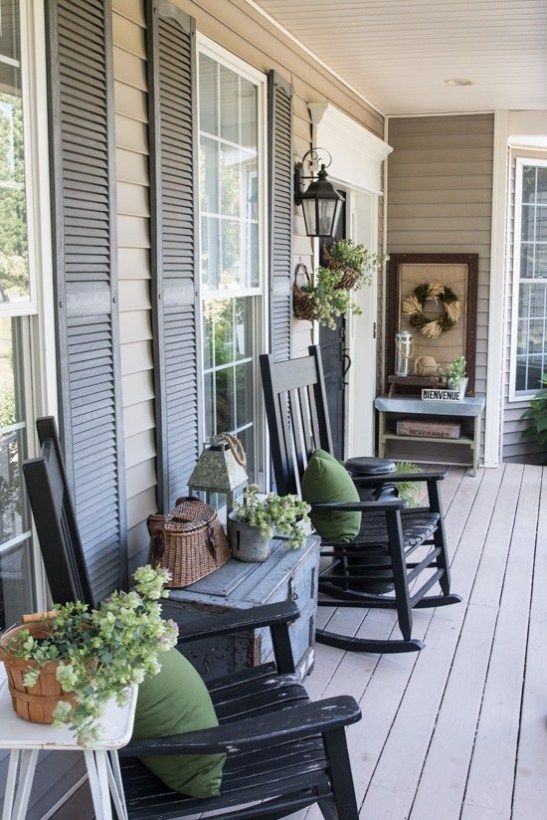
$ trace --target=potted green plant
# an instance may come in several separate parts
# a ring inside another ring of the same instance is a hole
[[[246,490],[243,503],[236,503],[228,519],[228,533],[234,558],[247,562],[261,562],[267,560],[271,552],[271,541],[274,536],[285,538],[289,548],[299,549],[305,541],[306,533],[303,525],[309,522],[308,514],[311,507],[294,495],[280,496],[273,492],[261,498],[257,485],[249,485]]]
[[[339,239],[329,249],[323,248],[323,261],[326,267],[338,271],[341,275],[339,280],[338,287],[348,290],[360,288],[366,284],[371,284],[373,273],[379,269],[389,259],[387,255],[372,253],[362,244],[356,244],[350,239]]]
[[[466,376],[466,360],[463,355],[459,355],[454,360],[446,369],[441,372],[446,382],[447,388],[451,390],[455,390],[459,391],[459,399],[463,400],[467,388],[468,380]]]
[[[33,621],[9,629],[0,640],[0,657],[5,665],[14,708],[18,715],[33,722],[69,725],[83,748],[89,748],[100,736],[100,728],[97,723],[110,699],[115,698],[120,705],[124,703],[130,687],[159,672],[158,655],[176,645],[178,629],[174,622],[162,620],[159,599],[167,595],[163,588],[170,577],[165,570],[144,566],[134,572],[135,589],[129,592],[116,592],[93,609],[78,601],[68,603]]]
[[[535,397],[530,400],[528,407],[520,418],[530,420],[530,426],[523,432],[523,436],[535,439],[540,446],[547,447],[547,390],[543,389]],[[541,375],[541,385],[547,388],[547,373]]]

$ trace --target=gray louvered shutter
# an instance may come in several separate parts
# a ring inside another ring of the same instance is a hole
[[[199,320],[197,235],[198,215],[197,188],[197,79],[195,21],[168,1],[147,2],[152,235],[152,299],[153,307],[158,483],[158,509],[165,511],[172,507],[177,496],[183,494],[196,461],[201,440],[200,405],[201,374],[198,360],[200,328]]]
[[[269,178],[270,274],[270,333],[271,351],[277,360],[285,360],[291,357],[292,287],[293,173],[292,129],[292,86],[275,71],[270,71],[268,79]]]
[[[112,60],[112,10],[109,0],[88,0],[76,3],[71,0],[50,0],[48,34],[49,87],[51,96],[50,127],[53,191],[54,249],[60,389],[59,411],[62,440],[94,597],[98,601],[114,589],[126,585],[126,537],[122,418],[117,304],[114,114]]]

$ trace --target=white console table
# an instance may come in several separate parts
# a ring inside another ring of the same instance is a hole
[[[467,397],[461,401],[431,401],[409,396],[402,397],[378,397],[374,402],[379,414],[379,457],[390,457],[390,441],[403,441],[437,443],[468,448],[471,457],[468,463],[473,469],[473,475],[476,475],[479,464],[482,414],[485,406],[485,397]],[[438,417],[473,418],[473,426],[471,435],[464,435],[457,439],[405,436],[399,436],[389,430],[388,419],[393,416],[402,417],[410,415]],[[464,463],[443,459],[439,460],[429,454],[421,458],[411,457],[413,461],[430,463],[455,464]]]

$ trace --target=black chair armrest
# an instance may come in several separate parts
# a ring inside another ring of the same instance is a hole
[[[317,502],[312,504],[312,511],[326,511],[363,512],[369,511],[374,512],[387,512],[404,509],[408,506],[407,502],[399,499],[394,499],[380,502],[370,501],[340,502]]]
[[[290,707],[212,728],[182,734],[132,741],[117,752],[124,756],[227,753],[233,753],[245,748],[258,748],[270,745],[275,741],[283,742],[325,733],[357,722],[361,716],[361,711],[356,701],[351,696],[340,696],[316,702],[298,704]]]
[[[374,487],[380,484],[386,484],[404,482],[420,482],[439,481],[444,479],[446,475],[446,471],[438,471],[440,472],[417,473],[407,474],[399,473],[395,473],[379,476],[352,476],[353,483],[359,487]]]
[[[184,622],[185,611],[177,606],[174,602],[165,602],[163,606],[163,613],[164,617],[173,619],[179,626],[179,644],[190,643],[204,638],[236,633],[264,627],[272,627],[293,622],[299,617],[299,611],[297,605],[292,601],[285,601],[278,603],[265,605],[223,614],[205,614],[201,615],[198,623],[189,624]]]

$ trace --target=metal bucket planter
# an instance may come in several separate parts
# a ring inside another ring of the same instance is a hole
[[[240,561],[254,563],[262,562],[268,559],[272,550],[271,538],[262,536],[257,528],[251,527],[248,523],[237,520],[232,512],[228,518],[228,535],[234,558]]]
[[[458,390],[459,394],[458,398],[461,402],[465,397],[466,392],[469,379],[465,377],[458,380],[448,379],[447,384],[448,389],[453,390]]]

